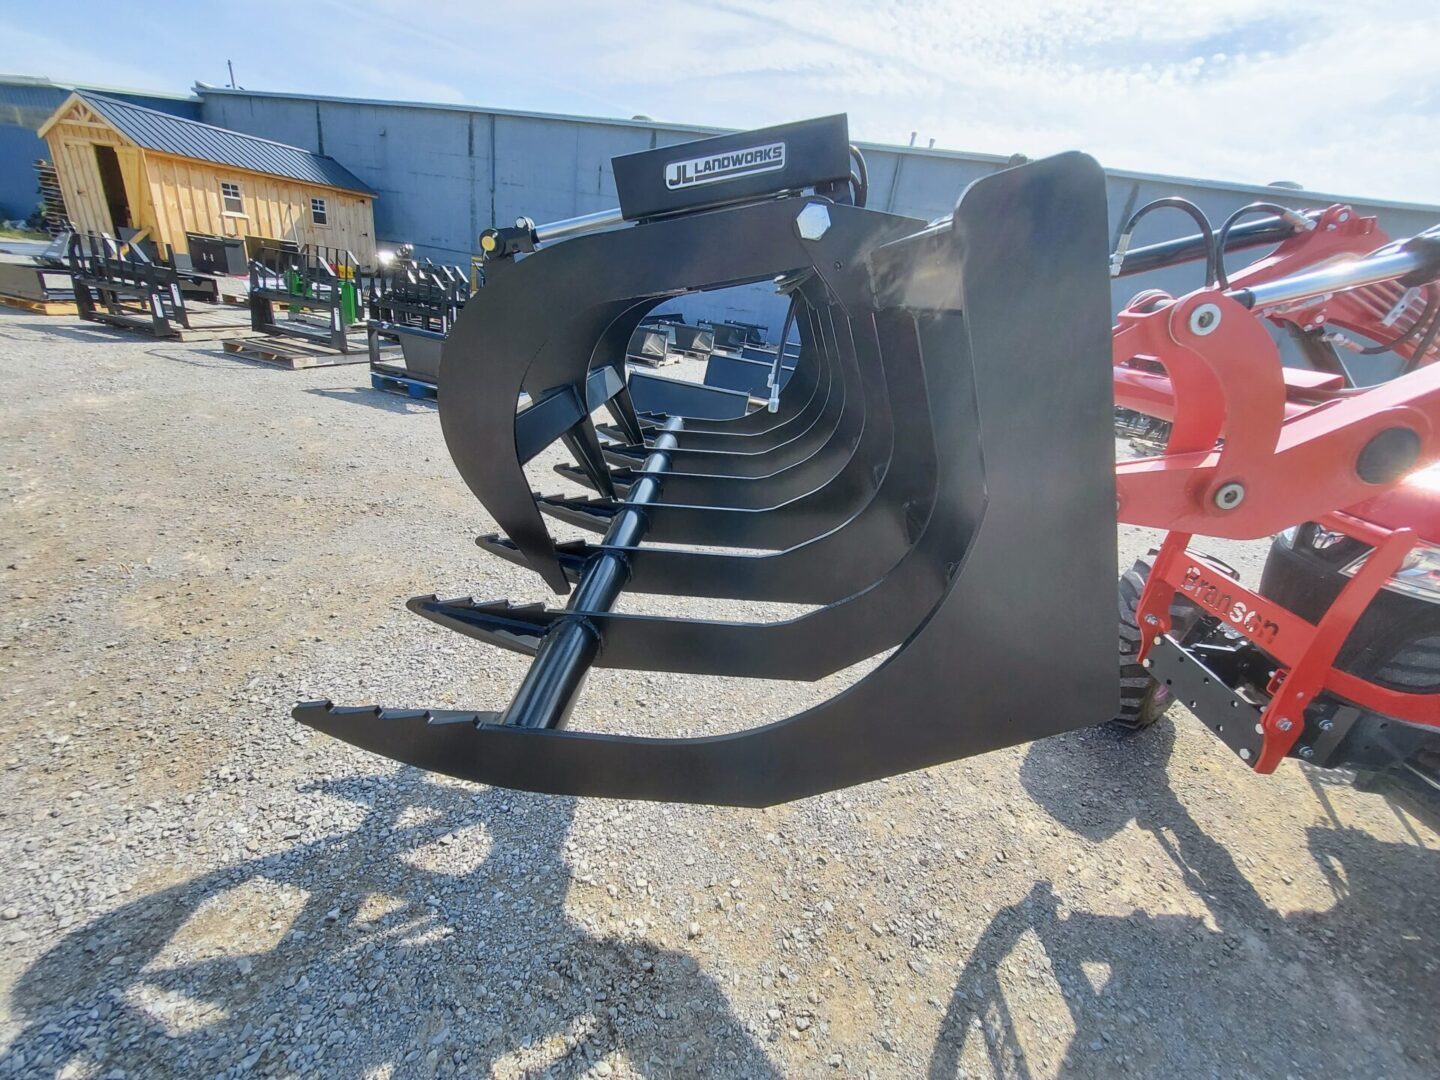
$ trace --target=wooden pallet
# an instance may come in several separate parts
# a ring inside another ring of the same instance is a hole
[[[271,337],[225,340],[223,347],[225,351],[249,359],[259,361],[292,370],[300,370],[319,367],[364,363],[369,361],[368,353],[362,350],[343,353],[332,350],[282,343]]]
[[[190,327],[174,326],[178,339],[183,342],[210,342],[250,336],[254,334],[248,313],[230,305],[206,303],[192,303],[186,306]]]
[[[78,312],[76,305],[73,301],[51,301],[0,294],[0,304],[34,313],[51,316],[69,315],[74,317]]]
[[[405,395],[411,398],[435,400],[438,396],[438,388],[435,384],[422,380],[372,370],[371,375],[372,388],[386,392]]]
[[[189,343],[223,342],[227,343],[253,333],[253,329],[247,324],[243,326],[225,327],[193,327],[189,329],[176,325],[174,340]]]
[[[654,361],[649,357],[633,354],[626,357],[628,363],[632,365],[654,369],[680,363],[686,356],[676,352],[666,353],[665,359]]]

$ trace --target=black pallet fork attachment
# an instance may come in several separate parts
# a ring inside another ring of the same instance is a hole
[[[173,265],[173,252],[169,263],[153,261],[139,245],[119,241],[105,234],[73,233],[69,237],[64,259],[72,277],[77,312],[82,319],[147,332],[158,338],[178,337],[177,325],[188,329],[190,325],[179,274]]]
[[[626,228],[525,247],[527,258],[495,262],[445,345],[441,427],[461,475],[505,533],[480,538],[482,547],[527,567],[569,600],[565,607],[420,597],[408,604],[417,613],[476,640],[534,656],[511,703],[500,711],[338,708],[325,701],[298,705],[295,719],[350,743],[421,768],[504,787],[561,794],[754,806],[774,804],[1099,723],[1117,706],[1110,578],[1116,555],[1104,175],[1088,156],[1066,154],[999,172],[970,186],[950,219],[935,225],[849,205],[817,176],[802,193],[641,221]],[[623,381],[624,347],[644,314],[683,291],[777,279],[794,297],[800,356],[775,412],[760,407],[730,421],[636,414]],[[651,738],[565,727],[590,666],[796,680],[815,680],[893,648],[893,653],[839,694],[798,714],[752,729],[711,737]],[[816,604],[797,618],[765,624],[614,613],[624,590]],[[558,438],[573,452],[594,499],[537,496],[522,467]],[[700,161],[738,145],[773,145],[775,129],[649,152]],[[603,533],[597,543],[556,543],[542,514]],[[604,444],[589,415],[603,403],[622,442]],[[517,414],[512,404],[523,390],[533,403]]]
[[[405,257],[396,260],[371,277],[367,300],[367,345],[372,371],[382,376],[397,376],[432,385],[436,384],[442,344],[470,295],[470,281],[461,267]],[[404,362],[403,368],[387,362],[381,343],[398,343]]]
[[[299,250],[277,246],[260,246],[250,260],[249,301],[252,329],[259,333],[297,339],[345,353],[350,352],[348,327],[358,319],[360,302],[358,273],[353,254],[345,250],[308,245]],[[314,319],[312,324],[298,319],[276,320],[276,304],[286,307],[292,315],[301,313]]]

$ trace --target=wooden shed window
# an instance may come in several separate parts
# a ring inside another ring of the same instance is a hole
[[[312,197],[310,201],[312,218],[312,222],[316,225],[324,226],[328,224],[327,207],[327,203],[325,198],[317,197]]]
[[[221,182],[221,188],[224,213],[243,215],[244,210],[240,184],[231,182]]]

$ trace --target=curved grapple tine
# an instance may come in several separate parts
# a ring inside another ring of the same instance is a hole
[[[915,628],[915,612],[932,610],[940,601],[985,515],[984,471],[975,439],[930,439],[930,410],[958,429],[974,431],[978,427],[966,333],[959,317],[934,318],[917,334],[913,322],[882,315],[896,369],[906,367],[900,357],[929,355],[945,359],[932,365],[929,405],[921,400],[905,445],[907,458],[895,461],[895,473],[930,489],[910,500],[899,490],[891,490],[887,518],[878,507],[867,524],[862,514],[835,532],[828,548],[837,557],[832,562],[802,549],[750,560],[755,564],[773,563],[794,578],[850,589],[816,610],[786,621],[767,623],[724,622],[588,611],[585,618],[599,633],[601,646],[593,664],[600,667],[792,680],[817,680],[901,643]],[[640,547],[625,552],[633,573],[642,558],[693,555],[691,580],[732,579],[699,570],[706,563],[731,570],[747,557]],[[855,563],[875,548],[898,552],[896,563],[866,572]],[[771,598],[798,587],[775,580],[761,598]],[[930,511],[937,471],[946,496]],[[865,542],[887,526],[890,545]],[[925,507],[918,516],[907,516],[916,506]],[[548,620],[564,614],[548,611]]]
[[[468,711],[384,709],[374,706],[337,708],[327,700],[300,703],[292,711],[293,718],[305,725],[360,748],[418,768],[466,779],[475,779],[472,759],[476,749],[475,734],[477,725],[493,721],[497,714]]]
[[[830,446],[851,446],[864,424],[865,403],[852,362],[846,360],[833,340],[824,347],[832,354],[826,365],[835,371],[825,381],[825,392],[815,396],[810,407],[784,426],[754,435],[725,435],[715,432],[701,432],[686,439],[684,429],[677,433],[677,446],[671,456],[671,469],[718,477],[767,478],[777,472],[803,464]],[[650,448],[648,444],[606,445],[605,453],[611,461],[633,464],[644,459]]]
[[[812,364],[818,372],[802,405],[792,412],[774,415],[759,409],[749,415],[769,418],[769,425],[743,430],[730,430],[750,417],[726,421],[693,421],[681,411],[677,415],[688,422],[676,437],[680,449],[753,455],[769,449],[779,449],[808,435],[812,444],[843,423],[839,418],[847,407],[864,406],[854,370],[854,360],[845,341],[844,313],[828,307],[824,288],[817,282],[800,291],[796,298],[816,306],[806,311],[813,343]],[[673,463],[676,470],[685,467],[682,455]]]
[[[528,409],[518,419],[509,403],[524,389],[539,404],[563,394],[580,401],[597,344],[610,326],[642,306],[647,310],[675,291],[676,280],[695,269],[694,252],[705,251],[704,270],[712,281],[731,283],[760,280],[815,264],[851,266],[865,251],[915,224],[905,219],[850,210],[846,227],[831,229],[817,241],[803,241],[793,226],[794,207],[780,200],[663,221],[612,233],[579,237],[488,273],[486,285],[469,301],[443,349],[442,376],[451,405],[440,405],[442,430],[461,475],[535,570],[559,594],[569,589],[522,468],[530,445],[521,432]],[[566,282],[570,318],[558,318],[552,299],[557,281]],[[740,246],[725,240],[743,234],[754,241]]]
[[[764,555],[646,546],[623,550],[629,572],[626,588],[635,592],[810,604],[830,604],[860,592],[887,574],[916,542],[930,517],[936,495],[938,459],[918,335],[911,320],[884,315],[856,327],[854,339],[865,365],[882,363],[876,325],[885,324],[888,346],[883,350],[887,405],[906,420],[904,437],[896,439],[893,424],[885,425],[894,445],[880,471],[878,487],[862,510],[838,528],[792,548]],[[567,548],[574,558],[587,559],[613,548],[576,542]],[[951,427],[969,406],[962,400],[944,422]],[[667,490],[677,478],[667,471],[664,481]],[[958,532],[950,539],[963,547],[965,535]]]

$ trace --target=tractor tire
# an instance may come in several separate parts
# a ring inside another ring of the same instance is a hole
[[[1154,549],[1138,559],[1118,581],[1120,700],[1118,712],[1109,723],[1112,728],[1127,731],[1139,731],[1152,725],[1165,714],[1174,700],[1167,688],[1159,684],[1137,660],[1142,636],[1136,617],[1139,602],[1151,572],[1158,551]],[[1203,631],[1204,611],[1194,603],[1177,595],[1170,602],[1171,636],[1184,644],[1197,629]],[[1225,573],[1238,580],[1238,572],[1212,556],[1206,556]]]
[[[1119,656],[1120,698],[1118,711],[1109,723],[1112,728],[1127,731],[1139,731],[1152,725],[1164,715],[1173,701],[1168,689],[1158,683],[1136,659],[1141,646],[1142,634],[1136,619],[1138,605],[1153,565],[1154,552],[1136,561],[1120,578],[1118,587],[1119,607]]]

